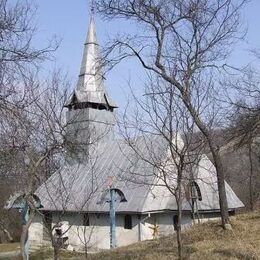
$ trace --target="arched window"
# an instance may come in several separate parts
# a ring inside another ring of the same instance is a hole
[[[124,222],[124,228],[127,229],[132,229],[132,216],[130,215],[125,215]]]
[[[199,199],[197,200],[202,201],[202,197],[200,188],[198,184],[196,183],[198,182],[192,181],[191,186],[191,191],[192,199]]]

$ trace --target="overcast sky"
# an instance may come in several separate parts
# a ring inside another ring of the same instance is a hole
[[[67,73],[74,83],[79,73],[79,68],[81,61],[83,46],[85,40],[89,19],[88,0],[35,0],[38,6],[37,21],[38,26],[37,45],[44,46],[44,43],[55,35],[62,40],[61,44],[55,55],[56,60],[55,67],[61,67]],[[232,61],[241,64],[249,62],[253,60],[253,56],[249,55],[247,50],[256,48],[260,48],[260,0],[252,0],[244,12],[244,19],[248,27],[248,32],[246,40],[243,44],[236,46]],[[141,76],[136,70],[136,66],[132,62],[121,65],[110,73],[107,77],[106,85],[110,95],[122,108],[123,96],[127,91],[127,81],[131,78],[135,84],[139,84]],[[98,16],[96,19],[98,39],[101,45],[105,43],[109,36],[111,37],[118,32],[125,29],[125,24],[121,23],[109,23],[101,21]],[[53,65],[49,65],[44,69],[51,70]]]

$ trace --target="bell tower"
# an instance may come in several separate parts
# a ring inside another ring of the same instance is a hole
[[[114,111],[117,106],[110,98],[107,93],[104,84],[104,78],[101,70],[102,64],[96,34],[96,29],[94,17],[94,9],[92,4],[91,10],[91,14],[89,26],[84,48],[83,56],[77,84],[72,94],[64,106],[68,108],[66,116],[67,122],[67,127],[66,131],[68,143],[71,144],[72,150],[70,154],[75,153],[84,160],[88,154],[89,150],[89,145],[99,142],[114,139],[114,133],[113,129],[115,124],[115,116]]]

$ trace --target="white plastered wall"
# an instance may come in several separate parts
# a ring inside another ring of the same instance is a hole
[[[109,214],[90,214],[90,226],[83,226],[83,214],[73,213],[68,213],[59,218],[57,214],[53,214],[53,225],[58,222],[63,222],[63,230],[68,230],[64,236],[68,236],[68,243],[76,250],[84,250],[85,242],[90,251],[95,251],[101,249],[110,249],[110,238],[109,234],[110,230],[109,221]],[[116,219],[116,238],[118,247],[124,246],[138,242],[140,240],[148,240],[153,238],[153,230],[150,228],[156,223],[159,227],[159,236],[165,236],[174,233],[173,221],[173,217],[175,213],[171,212],[161,213],[146,215],[132,215],[132,229],[124,229],[124,222],[125,214],[117,214]],[[30,245],[44,245],[43,236],[43,224],[41,216],[37,214],[30,228],[29,233]],[[183,227],[189,227],[192,222],[189,214],[184,214],[182,220]]]
[[[40,214],[36,214],[32,223],[29,229],[29,244],[32,245],[42,245],[43,243],[43,225],[42,216]]]

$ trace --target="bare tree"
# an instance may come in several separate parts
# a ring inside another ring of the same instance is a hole
[[[229,96],[229,103],[231,104],[232,112],[230,116],[229,127],[227,132],[228,134],[228,140],[232,143],[235,150],[242,150],[247,153],[248,163],[249,166],[247,171],[241,174],[246,176],[245,181],[248,185],[249,197],[249,206],[252,211],[256,203],[259,199],[259,185],[257,173],[258,171],[258,161],[259,151],[258,147],[259,143],[259,136],[260,108],[259,104],[260,92],[259,88],[260,84],[259,72],[251,67],[244,70],[242,75],[237,78],[232,78],[226,81],[226,85],[233,90],[233,94]]]
[[[217,171],[219,200],[223,228],[226,228],[229,221],[228,208],[224,180],[225,175],[218,147],[214,142],[214,135],[211,130],[216,123],[212,118],[207,118],[211,111],[217,111],[215,96],[220,93],[221,86],[216,83],[220,73],[225,73],[226,59],[230,52],[235,41],[242,36],[241,31],[240,11],[247,1],[246,0],[236,1],[231,0],[201,1],[180,0],[170,1],[154,0],[156,1],[130,0],[115,1],[111,0],[99,0],[97,4],[99,12],[107,19],[124,19],[135,22],[139,27],[134,35],[121,35],[111,44],[106,53],[112,54],[112,58],[108,58],[108,65],[112,67],[126,57],[135,57],[147,71],[157,75],[170,84],[177,92],[186,108],[189,112],[195,123],[207,142]],[[169,90],[165,89],[163,93]]]
[[[19,178],[25,168],[25,164],[23,156],[21,152],[24,146],[17,142],[22,131],[18,126],[19,125],[16,121],[19,111],[26,110],[27,106],[31,101],[27,94],[28,87],[31,81],[31,76],[46,58],[51,58],[51,53],[57,48],[58,44],[56,40],[48,42],[45,47],[37,48],[33,45],[33,40],[36,34],[35,17],[36,8],[31,1],[17,0],[19,1],[1,0],[0,3],[0,93],[1,131],[1,156],[1,172],[1,180],[10,184],[8,193],[17,189],[16,184],[21,187],[23,178]],[[22,180],[19,183],[15,180]],[[11,161],[16,163],[9,163]]]
[[[77,234],[81,243],[84,245],[84,249],[85,259],[89,258],[88,257],[89,248],[91,247],[91,240],[95,231],[95,227],[97,220],[97,216],[93,214],[92,214],[93,216],[91,220],[90,221],[90,216],[87,212],[84,216],[84,224],[86,224],[82,227],[78,227],[77,230]]]
[[[239,187],[238,190],[244,191],[246,187],[246,192],[242,195],[244,200],[247,205],[252,210],[259,199],[259,179],[258,175],[259,161],[258,159],[259,155],[258,142],[259,144],[259,116],[260,108],[259,104],[260,92],[260,83],[259,70],[252,64],[246,67],[237,74],[229,75],[222,80],[222,85],[225,85],[225,90],[224,92],[227,99],[225,99],[226,105],[231,109],[228,118],[228,123],[226,131],[226,138],[229,142],[228,146],[233,147],[233,151],[241,156],[246,156],[246,160],[242,163],[239,163],[238,171],[241,178],[231,177],[235,185]],[[253,53],[257,60],[259,60],[259,53],[254,50]],[[232,176],[232,169],[230,171]],[[246,182],[249,185],[245,185]],[[225,151],[225,146],[223,152]]]
[[[60,73],[54,73],[50,80],[43,82],[37,79],[35,75],[31,75],[30,80],[25,80],[31,84],[25,85],[26,97],[22,106],[15,104],[9,105],[9,109],[5,109],[1,121],[1,132],[6,138],[6,147],[14,159],[20,162],[20,171],[16,172],[15,163],[13,171],[18,179],[16,190],[17,188],[24,194],[24,198],[30,210],[29,222],[23,228],[20,241],[21,243],[21,251],[24,258],[24,245],[30,225],[33,220],[36,210],[33,201],[33,194],[40,183],[41,183],[54,172],[64,156],[66,137],[65,133],[66,123],[63,112],[65,100],[67,100],[66,89],[68,89],[68,83],[61,77]],[[45,177],[46,170],[43,170],[47,164],[52,164],[51,171]]]
[[[74,119],[66,121],[64,115],[64,107],[68,97],[66,91],[69,87],[69,83],[58,73],[54,72],[52,76],[46,81],[40,80],[39,69],[41,62],[48,58],[51,58],[51,52],[57,48],[58,44],[55,40],[49,43],[45,48],[37,49],[32,44],[36,29],[34,22],[36,8],[33,5],[32,1],[18,1],[0,0],[0,94],[1,128],[0,130],[2,143],[3,153],[7,155],[5,160],[1,168],[1,172],[7,172],[7,167],[9,177],[19,180],[16,184],[15,190],[21,190],[24,194],[24,198],[29,207],[30,214],[28,223],[23,228],[20,241],[23,258],[25,258],[24,249],[24,242],[27,236],[28,230],[33,220],[34,216],[38,211],[34,206],[32,194],[35,192],[37,187],[51,175],[74,154],[83,153],[87,143],[94,142],[94,138],[86,138],[86,141],[81,140],[80,144],[70,136],[68,129],[74,124]],[[16,161],[16,164],[10,164],[10,160]],[[74,160],[78,156],[73,156]]]
[[[40,80],[37,75],[32,74],[26,80],[26,99],[23,100],[23,105],[14,103],[9,105],[9,109],[5,109],[1,121],[1,134],[6,137],[5,142],[5,149],[12,155],[12,159],[16,160],[20,163],[19,167],[14,167],[13,172],[15,176],[19,176],[19,184],[17,188],[24,194],[24,198],[30,210],[29,221],[23,228],[20,241],[21,243],[21,250],[24,258],[24,246],[28,231],[36,213],[43,214],[34,206],[33,199],[33,194],[41,184],[44,185],[51,182],[52,192],[48,192],[48,185],[46,185],[46,195],[50,195],[50,199],[59,203],[54,204],[61,213],[58,219],[62,220],[67,208],[68,203],[72,203],[70,195],[72,187],[79,174],[70,172],[63,176],[60,172],[63,168],[63,166],[70,165],[80,166],[83,158],[90,166],[92,162],[93,180],[89,183],[94,186],[89,188],[89,192],[83,200],[82,205],[78,205],[77,212],[81,212],[83,207],[87,204],[97,189],[94,185],[95,177],[95,158],[90,156],[95,149],[95,146],[105,133],[96,134],[93,128],[89,127],[84,139],[79,140],[72,135],[85,129],[77,129],[78,123],[77,113],[73,118],[65,119],[65,105],[68,99],[67,90],[70,89],[70,84],[59,71],[54,73],[46,81]],[[61,240],[54,236],[55,234],[54,230],[58,228],[59,221],[53,225],[51,225],[48,229],[54,251],[54,259],[59,259]],[[52,179],[48,178],[53,175],[58,176],[58,180],[57,187],[53,187]],[[68,232],[71,226],[69,225],[62,235]],[[59,193],[61,186],[63,189],[63,194]],[[67,130],[75,130],[71,132]]]
[[[148,185],[151,189],[155,187],[165,187],[170,193],[176,201],[177,213],[177,220],[174,225],[176,230],[177,240],[177,244],[179,259],[183,259],[182,247],[181,224],[183,208],[184,202],[190,202],[191,194],[191,186],[196,178],[195,174],[196,170],[203,146],[203,140],[194,139],[194,122],[185,106],[183,104],[175,89],[168,84],[165,87],[165,82],[157,78],[157,80],[153,78],[146,84],[145,93],[143,98],[137,98],[132,92],[134,101],[133,110],[126,110],[120,123],[120,129],[124,139],[135,153],[128,158],[134,165],[138,159],[153,167],[152,173],[146,170],[139,172],[132,172],[130,168],[130,178],[124,181],[136,182],[144,185]],[[138,139],[143,139],[144,147],[140,146]],[[164,91],[166,87],[169,91]],[[157,136],[159,141],[155,141]],[[125,179],[125,175],[121,178]]]
[[[259,145],[258,136],[259,134],[257,133],[255,128],[259,117],[258,113],[250,112],[243,111],[241,115],[237,113],[233,115],[232,125],[230,125],[228,132],[230,141],[233,142],[233,146],[235,150],[243,149],[243,151],[247,154],[249,169],[248,167],[247,173],[240,173],[248,177],[244,181],[248,184],[249,198],[249,207],[252,211],[255,207],[255,203],[259,200],[259,191],[258,193],[259,188],[257,172],[258,172],[258,164],[256,159],[259,155],[259,151],[258,146]]]
[[[0,2],[0,78],[0,108],[2,109],[10,103],[17,102],[22,102],[25,94],[21,81],[25,81],[26,77],[31,69],[34,69],[38,66],[47,58],[51,58],[51,52],[57,48],[58,44],[55,39],[47,44],[47,46],[42,48],[35,48],[33,45],[33,41],[36,31],[35,23],[34,25],[36,8],[31,1],[26,1],[20,0],[16,1],[2,0]]]

